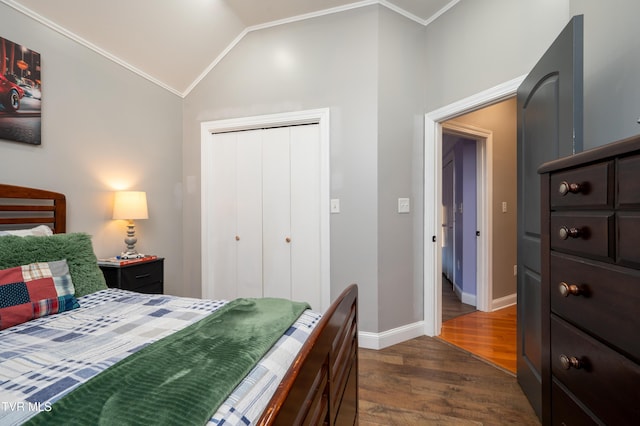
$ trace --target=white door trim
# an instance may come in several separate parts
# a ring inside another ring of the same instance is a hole
[[[441,288],[441,252],[439,243],[441,222],[442,176],[442,123],[458,116],[506,99],[514,95],[526,76],[521,76],[512,80],[425,114],[424,177],[424,299],[424,335],[435,336],[440,335],[442,322],[441,313],[442,309]]]
[[[206,187],[207,174],[203,172],[206,170],[204,163],[205,157],[202,153],[204,144],[210,142],[214,133],[227,132],[284,126],[307,124],[318,124],[320,133],[320,258],[321,308],[323,312],[327,310],[330,304],[330,151],[330,108],[298,111],[265,115],[201,122],[201,188]],[[203,284],[207,282],[209,273],[206,262],[202,261],[202,280]],[[203,260],[207,258],[207,248],[204,237],[201,248]],[[201,209],[205,209],[204,191],[201,191]],[[207,230],[203,226],[202,235]]]
[[[492,215],[492,162],[493,136],[491,131],[462,123],[458,123],[454,121],[448,121],[442,124],[442,129],[447,130],[447,133],[455,134],[470,139],[475,139],[477,148],[476,163],[477,229],[481,235],[477,238],[476,277],[476,309],[487,312],[491,310],[492,288],[490,284],[492,280],[492,238],[492,224],[490,219]]]

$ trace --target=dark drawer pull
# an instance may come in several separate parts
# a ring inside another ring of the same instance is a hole
[[[564,196],[568,194],[569,193],[578,193],[580,192],[582,188],[580,184],[574,183],[569,183],[565,181],[564,181],[560,183],[558,190],[560,194],[560,195]]]
[[[581,361],[577,358],[573,356],[567,356],[563,354],[561,354],[559,358],[560,358],[560,362],[563,369],[568,370],[571,368],[579,369],[583,366],[582,365]]]
[[[565,282],[561,282],[559,285],[559,290],[562,296],[567,297],[570,295],[580,295],[581,291],[579,287],[577,285],[573,284],[568,284]]]
[[[581,230],[578,228],[569,228],[565,226],[562,226],[559,231],[559,236],[562,240],[566,240],[569,238],[577,238],[581,236]]]
[[[149,277],[152,274],[147,273],[147,274],[136,275],[135,278],[136,279],[141,279]]]

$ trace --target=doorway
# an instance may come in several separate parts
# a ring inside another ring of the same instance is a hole
[[[442,195],[441,199],[442,211],[442,233],[441,237],[442,255],[442,275],[450,282],[457,296],[464,304],[471,305],[482,311],[490,311],[492,295],[491,286],[492,241],[489,237],[492,233],[491,213],[492,185],[492,132],[466,123],[455,121],[447,121],[442,124]]]
[[[425,233],[424,237],[425,245],[424,318],[425,334],[431,336],[439,336],[442,325],[442,296],[441,292],[442,262],[442,218],[443,210],[440,206],[442,202],[442,132],[448,125],[457,126],[460,116],[501,102],[513,97],[524,77],[520,77],[469,98],[432,112],[425,116],[425,192]],[[482,243],[478,250],[479,254],[486,256],[493,252],[493,241],[496,234],[492,229],[493,206],[498,200],[493,192],[487,190],[479,199],[478,211],[483,215],[478,224],[484,223],[484,234],[487,238],[479,239]],[[491,310],[502,305],[514,304],[516,300],[514,283],[512,295],[493,294],[478,295],[478,303],[486,300],[487,306],[483,306],[482,310]],[[480,166],[488,168],[478,174],[488,179],[495,179],[488,171],[493,169],[492,135],[484,132],[487,142],[478,162]],[[496,279],[493,267],[495,260],[484,259],[478,263],[478,275],[489,284]],[[514,265],[509,265],[510,274],[514,278],[515,270]],[[507,203],[507,213],[517,203]],[[493,286],[487,285],[486,292],[491,291]],[[485,190],[491,186],[483,183]],[[483,228],[480,228],[481,237],[483,234]],[[478,286],[479,293],[483,286]],[[446,122],[455,119],[453,123]]]

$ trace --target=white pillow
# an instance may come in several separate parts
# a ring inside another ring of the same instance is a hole
[[[44,225],[40,225],[34,228],[21,230],[12,230],[0,231],[0,236],[12,235],[24,237],[25,236],[49,236],[53,235],[53,230],[48,226]]]

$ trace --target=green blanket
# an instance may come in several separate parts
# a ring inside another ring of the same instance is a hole
[[[236,299],[205,318],[132,354],[93,378],[55,403],[49,412],[41,412],[26,424],[77,424],[142,425],[181,424],[188,425],[205,424],[231,392],[309,305],[281,299],[264,298],[260,299]]]

